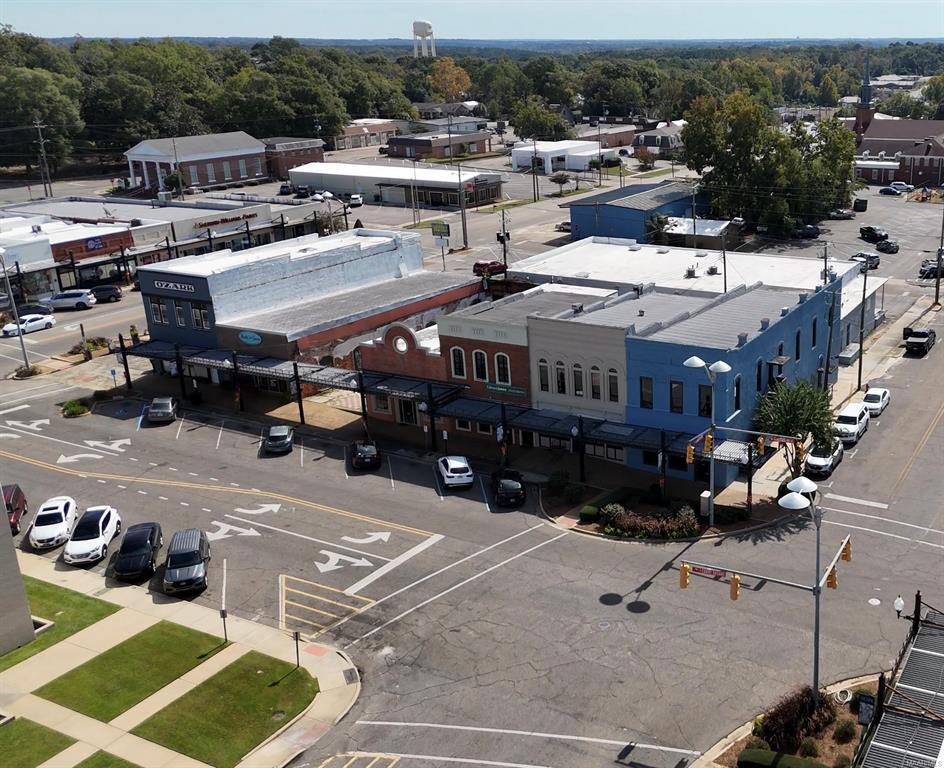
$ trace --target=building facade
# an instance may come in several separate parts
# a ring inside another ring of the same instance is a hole
[[[324,161],[324,140],[311,138],[272,137],[261,140],[265,145],[265,153],[269,175],[274,179],[287,180],[289,169],[309,163]]]
[[[604,237],[632,239],[642,243],[648,242],[650,234],[649,220],[654,216],[679,217],[692,216],[693,203],[697,210],[698,198],[692,185],[678,182],[664,182],[654,185],[637,185],[607,191],[584,197],[577,201],[560,205],[570,211],[571,235],[574,240],[590,237]]]
[[[400,127],[399,122],[376,118],[364,118],[354,120],[344,126],[341,133],[333,139],[333,150],[354,149],[387,144],[390,138],[396,135]]]
[[[465,132],[454,131],[450,133],[411,134],[391,137],[388,141],[388,156],[400,158],[445,158],[486,152],[491,150],[491,134],[484,131],[474,130]]]

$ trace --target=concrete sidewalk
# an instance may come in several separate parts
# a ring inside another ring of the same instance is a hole
[[[203,764],[129,734],[130,730],[252,649],[290,663],[295,663],[295,645],[292,633],[230,615],[227,620],[228,647],[106,724],[35,697],[32,691],[159,621],[166,620],[222,638],[222,623],[217,610],[150,592],[146,587],[128,586],[121,589],[105,589],[100,575],[80,569],[57,570],[54,561],[18,550],[17,555],[22,574],[121,606],[121,610],[0,674],[0,708],[12,714],[28,718],[78,739],[79,743],[54,758],[57,768],[69,768],[89,755],[88,748],[104,750],[145,766],[199,766]],[[345,654],[329,646],[310,643],[300,645],[299,662],[318,681],[319,693],[309,708],[245,757],[237,768],[269,768],[281,766],[315,742],[345,715],[358,697],[361,686],[355,666]]]

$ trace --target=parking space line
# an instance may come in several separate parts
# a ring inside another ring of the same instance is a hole
[[[180,471],[176,468],[172,467],[168,467],[168,470],[171,471],[175,472]]]
[[[179,438],[181,431],[183,425],[185,420],[185,416],[183,415],[182,414],[179,423],[177,432],[174,440],[179,439]]]
[[[294,621],[301,622],[322,630],[325,628],[325,625],[309,620],[296,616],[292,614],[285,613],[284,615],[286,619],[290,619]]]
[[[483,501],[485,505],[486,511],[490,513],[491,509],[488,500],[488,495],[484,483],[484,478],[480,475],[479,477],[481,490],[483,495]]]
[[[831,493],[826,493],[825,497],[839,501],[842,501],[858,505],[872,507],[882,509],[888,509],[889,504],[857,498],[839,495]]]
[[[348,461],[347,448],[348,447],[344,446],[343,451],[343,467],[345,478],[349,480],[350,476],[347,469],[348,465]]]
[[[257,528],[259,527],[282,533],[317,543],[332,547],[334,549],[340,549],[352,552],[368,558],[376,559],[390,562],[391,558],[386,557],[347,546],[328,541],[323,540],[293,531],[261,523],[255,520],[249,520],[230,514],[224,516],[239,521]]]
[[[889,538],[905,541],[930,547],[940,549],[944,549],[944,545],[913,538],[869,528],[847,524],[829,520],[823,520],[824,524],[832,525],[855,530],[871,533]]]
[[[136,432],[140,431],[142,424],[144,415],[146,410],[148,407],[146,404],[142,406],[141,412],[137,420]]]
[[[30,430],[24,430],[18,427],[14,427],[8,423],[3,429],[18,433],[29,437],[42,439],[74,447],[83,449],[87,451],[89,446],[68,441],[57,438],[34,431]],[[108,449],[100,448],[95,449],[112,457],[119,456],[118,452],[115,452]]]
[[[442,540],[444,536],[440,534],[434,534],[434,535],[410,549],[400,555],[379,568],[344,591],[345,595],[352,596],[364,588],[421,552]]]
[[[340,589],[299,577],[291,576],[285,576],[284,578],[290,579],[322,589],[323,589],[343,595],[344,591]],[[373,603],[373,599],[355,595],[353,597],[366,603]]]
[[[31,407],[27,404],[22,404],[13,407],[0,410],[0,415],[9,413],[28,408]]]
[[[135,462],[139,462],[139,458],[129,457],[129,460]]]
[[[395,490],[395,486],[393,474],[392,464],[392,460],[388,457],[387,463],[388,465],[388,473],[390,478],[390,482],[392,490]]]
[[[944,531],[888,518],[869,514],[838,509],[824,506],[822,509],[833,512],[870,519],[919,530],[926,533],[931,533],[940,535],[944,535]]]
[[[216,444],[216,449],[219,449],[225,423],[225,420],[221,421],[217,439]]]

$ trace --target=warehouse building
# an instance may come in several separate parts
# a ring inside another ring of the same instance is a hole
[[[493,202],[501,199],[502,179],[501,173],[445,168],[418,167],[413,164],[399,165],[377,165],[346,163],[314,163],[289,170],[289,177],[296,188],[303,185],[315,190],[327,190],[335,195],[362,194],[366,200],[396,205],[412,205],[414,200],[421,205],[436,207],[458,207],[460,182],[465,194],[465,205],[472,206]]]
[[[548,175],[565,170],[581,171],[589,168],[592,161],[618,158],[618,148],[604,148],[596,141],[582,141],[567,140],[557,141],[517,142],[512,150],[512,170],[529,170],[533,168]]]

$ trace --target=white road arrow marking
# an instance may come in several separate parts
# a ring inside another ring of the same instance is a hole
[[[374,532],[372,533],[368,533],[366,536],[359,538],[347,536],[343,536],[342,540],[350,543],[359,544],[369,544],[378,541],[388,542],[392,533],[388,532]]]
[[[100,459],[103,457],[99,454],[87,453],[80,453],[68,456],[61,454],[56,463],[58,464],[73,463],[85,458],[92,459]]]
[[[234,535],[241,536],[262,536],[259,532],[252,528],[243,528],[227,523],[216,521],[212,521],[212,525],[216,526],[216,529],[208,532],[207,534],[209,541],[214,541],[230,537]]]
[[[0,438],[6,438],[17,439],[21,437],[21,435],[13,433],[0,433]]]
[[[40,425],[49,425],[50,421],[47,419],[41,419],[39,420],[33,420],[28,422],[11,420],[7,420],[6,422],[8,426],[15,427],[32,431],[37,432],[41,431]]]
[[[90,440],[83,441],[90,447],[108,451],[124,452],[124,449],[120,446],[131,446],[131,438],[121,439],[108,441]]]
[[[273,513],[278,513],[281,507],[281,504],[273,503],[269,503],[265,504],[260,504],[256,509],[238,508],[234,509],[234,512],[253,515],[257,515],[270,512]]]
[[[369,560],[365,558],[354,558],[324,549],[319,551],[329,559],[326,563],[316,561],[315,564],[320,573],[323,573],[343,568],[342,560],[346,564],[353,566],[365,567],[373,567],[373,563]]]

